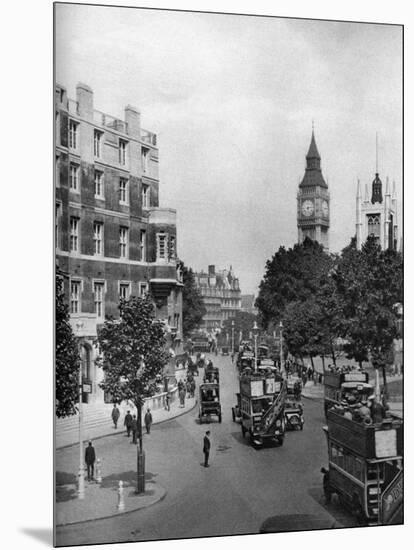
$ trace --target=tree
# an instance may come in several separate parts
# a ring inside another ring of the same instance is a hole
[[[168,359],[168,354],[165,349],[166,342],[164,334],[164,326],[162,322],[155,320],[154,306],[149,296],[144,298],[132,297],[128,300],[121,300],[119,306],[120,316],[119,320],[107,319],[98,335],[98,340],[101,356],[98,363],[105,373],[104,380],[100,385],[103,390],[111,394],[113,402],[120,402],[126,400],[132,401],[137,409],[139,422],[141,419],[141,411],[144,398],[154,395],[157,389],[155,382],[156,376],[162,373]],[[140,447],[142,447],[142,439],[140,435]]]
[[[287,250],[281,246],[271,260],[267,261],[265,274],[259,286],[259,294],[255,304],[259,311],[261,323],[265,328],[272,324],[276,325],[281,318],[285,309],[290,303],[298,301],[304,302],[319,290],[321,277],[326,275],[333,264],[333,259],[325,253],[322,246],[315,241],[306,238],[302,244],[297,244],[292,248]]]
[[[382,251],[375,238],[369,237],[359,252],[353,242],[344,250],[333,275],[337,291],[341,298],[344,321],[343,336],[347,339],[348,343],[345,347],[348,356],[360,362],[367,359],[370,354],[374,366],[382,367],[389,361],[393,340],[396,336],[397,331],[394,304],[402,301],[402,258],[401,254],[393,250]]]
[[[206,310],[202,296],[196,285],[194,274],[191,268],[187,268],[182,261],[181,266],[183,277],[183,336],[189,336],[191,332],[199,326],[203,317],[206,313]]]
[[[61,418],[76,414],[77,410],[76,406],[78,398],[78,380],[80,364],[80,358],[76,339],[69,321],[69,311],[65,299],[63,287],[63,281],[61,277],[57,275],[56,280],[56,317],[55,336],[56,340],[55,363],[55,403],[56,417]]]
[[[300,358],[303,364],[305,356],[310,357],[313,365],[313,358],[323,353],[324,349],[324,344],[319,325],[321,314],[319,306],[315,298],[309,298],[309,300],[292,302],[286,307],[283,318],[284,336],[284,340],[290,353],[294,356]]]

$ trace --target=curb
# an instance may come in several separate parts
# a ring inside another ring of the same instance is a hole
[[[70,525],[74,525],[88,523],[102,520],[118,516],[123,516],[137,511],[146,508],[150,507],[161,501],[165,498],[167,494],[167,490],[158,484],[157,488],[159,493],[156,497],[152,497],[150,501],[146,503],[144,502],[133,508],[120,512],[116,511],[115,513],[84,520],[64,522],[65,523],[56,523],[55,528],[62,527]],[[57,508],[57,504],[55,502],[55,508]]]
[[[156,422],[153,422],[153,426],[168,422],[177,418],[193,410],[198,403],[196,399],[194,404],[191,408],[183,409],[183,411],[169,418],[164,419]],[[120,435],[124,432],[120,431],[113,433],[113,432],[97,436],[93,438],[94,441],[108,437]],[[67,449],[74,446],[79,445],[79,441],[72,443],[56,447],[55,451]]]

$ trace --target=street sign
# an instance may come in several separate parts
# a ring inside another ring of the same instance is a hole
[[[92,393],[92,384],[90,383],[83,383],[82,388],[83,393]]]

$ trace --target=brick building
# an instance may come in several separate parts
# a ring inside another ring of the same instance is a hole
[[[118,305],[121,297],[140,296],[150,292],[155,304],[157,318],[164,319],[171,332],[182,338],[182,280],[177,257],[176,210],[159,207],[158,149],[156,135],[141,128],[139,111],[131,106],[126,106],[124,121],[94,110],[92,89],[80,83],[76,89],[76,100],[68,99],[66,89],[58,84],[55,92],[56,154],[55,194],[56,200],[55,232],[56,260],[59,271],[64,274],[65,290],[71,314],[71,321],[75,334],[82,338],[81,354],[85,379],[91,381],[92,393],[85,396],[85,402],[100,402],[104,398],[98,384],[102,373],[95,365],[96,350],[94,343],[99,325],[103,323],[106,315],[118,316]]]
[[[234,314],[241,309],[241,291],[239,285],[239,280],[235,276],[231,265],[230,270],[224,269],[216,272],[214,264],[208,267],[208,274],[202,271],[194,274],[195,278],[196,284],[202,295],[207,312],[204,317],[200,328],[210,332],[214,329],[222,327],[223,321],[236,315]]]

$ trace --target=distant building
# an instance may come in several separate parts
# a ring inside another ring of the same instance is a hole
[[[257,315],[258,311],[255,307],[255,298],[254,294],[251,294],[247,295],[241,295],[241,311]]]
[[[319,242],[327,252],[329,248],[330,205],[330,198],[327,184],[324,179],[321,169],[321,158],[317,148],[314,133],[312,130],[311,143],[306,158],[306,167],[304,176],[299,186],[297,197],[297,214],[298,242],[302,243],[306,237]]]
[[[397,198],[395,182],[394,181],[391,193],[388,176],[387,178],[384,198],[382,192],[382,182],[377,172],[371,186],[371,197],[369,193],[368,185],[365,185],[365,192],[363,200],[360,182],[358,180],[356,202],[356,230],[357,248],[360,249],[370,234],[373,235],[383,250],[390,249],[397,249],[399,244],[398,237],[397,202]]]
[[[84,379],[90,383],[93,392],[84,396],[85,402],[100,402],[104,396],[98,384],[103,373],[95,366],[97,331],[107,315],[119,317],[118,305],[121,298],[150,294],[154,302],[157,318],[164,320],[170,333],[182,338],[182,280],[177,257],[176,211],[170,208],[159,208],[158,149],[155,134],[141,128],[140,113],[134,107],[126,106],[124,121],[94,110],[92,90],[85,84],[77,84],[76,100],[68,99],[66,89],[57,84],[55,96],[56,152],[55,194],[56,200],[55,235],[57,271],[63,274],[66,296],[70,311],[70,320],[76,336],[82,339],[81,353]]]
[[[200,272],[194,274],[197,287],[200,291],[207,311],[204,317],[200,328],[209,331],[222,327],[224,320],[235,316],[236,312],[241,310],[241,293],[238,278],[235,276],[231,265],[229,270],[225,269],[216,272],[214,264],[208,267],[208,273]]]

